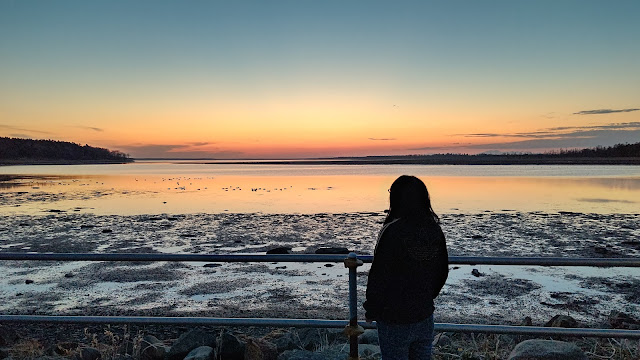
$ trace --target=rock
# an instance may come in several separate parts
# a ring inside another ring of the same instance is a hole
[[[368,344],[379,345],[378,335],[378,331],[375,329],[366,329],[363,334],[361,334],[358,338],[359,343],[362,344]]]
[[[481,239],[484,237],[481,235],[472,235],[471,238],[474,239]]]
[[[151,335],[147,335],[142,338],[140,345],[140,360],[162,360],[169,351],[169,348],[161,341],[155,337]]]
[[[278,354],[277,347],[272,343],[263,339],[247,338],[245,339],[246,345],[245,360],[277,360]]]
[[[578,322],[574,319],[572,317],[565,315],[555,315],[554,317],[547,322],[544,326],[547,327],[555,327],[570,328],[574,328],[578,326]]]
[[[521,323],[521,326],[533,326],[531,317],[527,316],[526,316]]]
[[[350,252],[347,248],[335,247],[322,247],[315,250],[315,254],[349,254]]]
[[[583,351],[574,344],[566,342],[551,340],[546,340],[535,339],[524,341],[516,345],[516,346],[509,355],[508,360],[587,360],[587,358]]]
[[[90,225],[84,224],[80,226],[81,229],[85,229],[92,228],[96,227],[96,225]]]
[[[67,273],[63,276],[66,278],[71,278],[75,276],[73,273]]]
[[[187,356],[183,359],[186,360],[206,360],[213,359],[214,357],[214,350],[212,347],[208,346],[201,346],[196,348],[189,352]]]
[[[90,347],[82,347],[84,348],[80,348],[76,354],[75,359],[78,360],[96,360],[101,359],[101,354],[97,349]]]
[[[600,254],[607,254],[609,252],[607,248],[603,246],[595,246],[594,248],[594,252]]]
[[[102,233],[111,233],[114,231],[110,229],[104,229],[103,228]]]
[[[162,360],[169,351],[169,348],[161,341],[153,335],[145,335],[140,342],[140,360]]]
[[[452,342],[449,336],[448,336],[444,333],[437,333],[434,337],[434,339],[432,343],[432,346],[449,346],[453,343]]]
[[[480,277],[485,275],[486,274],[482,273],[477,269],[473,269],[471,273],[476,277]]]
[[[222,264],[214,263],[206,263],[208,264],[204,264],[203,267],[208,268],[213,268],[222,266]]]
[[[30,284],[34,283],[34,281],[30,279],[26,279],[25,282],[25,284]]]
[[[192,350],[200,346],[209,346],[215,349],[216,347],[216,337],[213,335],[198,329],[194,329],[180,336],[171,347],[166,357],[167,360],[181,360]]]
[[[0,359],[5,359],[9,357],[10,356],[9,352],[5,349],[0,349]]]
[[[623,329],[640,330],[640,320],[634,318],[630,315],[622,312],[616,311],[612,311],[608,317],[609,323],[612,328],[619,329]]]
[[[270,249],[266,251],[266,254],[290,254],[291,247],[279,247],[271,249]]]
[[[238,339],[236,336],[227,332],[223,332],[218,341],[218,355],[220,360],[244,360],[246,349],[246,344]]]

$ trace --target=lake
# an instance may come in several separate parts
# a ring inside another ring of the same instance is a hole
[[[237,213],[338,213],[382,210],[387,208],[389,186],[398,175],[407,174],[418,176],[426,183],[430,191],[434,210],[439,213],[470,213],[505,210],[554,212],[563,211],[594,213],[638,213],[640,199],[640,167],[636,166],[478,165],[302,165],[206,164],[196,161],[140,161],[132,164],[8,166],[0,167],[0,174],[36,177],[0,184],[1,213],[34,214],[55,210],[127,215],[171,213],[175,214],[232,212]]]

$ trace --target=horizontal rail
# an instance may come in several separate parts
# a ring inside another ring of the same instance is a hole
[[[35,315],[0,315],[0,323],[8,322],[19,323],[65,323],[88,324],[137,324],[211,326],[249,326],[282,327],[333,328],[343,328],[350,323],[344,320],[296,319],[261,318],[222,318],[200,317],[144,317],[122,316],[57,316]],[[435,331],[442,332],[482,333],[524,335],[537,335],[583,337],[626,338],[640,338],[640,330],[574,328],[566,328],[523,326],[465,324],[435,323]],[[375,329],[375,323],[359,322],[364,328]]]
[[[343,254],[225,254],[174,254],[152,253],[32,253],[0,252],[0,260],[46,260],[69,261],[176,261],[199,262],[337,262],[343,262],[347,255]],[[494,265],[569,266],[620,267],[640,267],[640,258],[576,258],[554,257],[487,257],[465,256],[450,256],[449,265]],[[368,264],[374,260],[372,255],[361,255],[357,258]]]

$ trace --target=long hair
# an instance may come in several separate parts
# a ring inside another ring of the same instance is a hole
[[[390,194],[390,206],[389,211],[384,223],[386,224],[397,219],[402,218],[413,221],[424,221],[428,222],[439,223],[439,218],[432,208],[429,194],[425,184],[421,180],[414,176],[402,175],[394,181],[389,190]]]

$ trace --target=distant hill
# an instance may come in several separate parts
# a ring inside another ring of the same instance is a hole
[[[79,163],[122,163],[134,161],[128,155],[118,151],[112,151],[104,148],[94,147],[87,145],[82,145],[70,142],[47,140],[37,140],[0,137],[0,164],[56,164]]]

